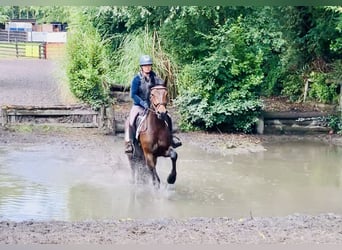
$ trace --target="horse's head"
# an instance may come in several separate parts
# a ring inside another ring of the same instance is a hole
[[[167,108],[166,108],[168,100],[168,94],[167,87],[164,85],[158,85],[152,88],[151,89],[151,93],[150,98],[151,106],[155,112],[158,118],[161,119],[165,120],[165,117],[167,113]]]

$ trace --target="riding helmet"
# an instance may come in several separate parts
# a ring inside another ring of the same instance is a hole
[[[141,56],[139,61],[140,65],[140,66],[147,65],[152,65],[153,63],[152,58],[148,55],[145,55]]]

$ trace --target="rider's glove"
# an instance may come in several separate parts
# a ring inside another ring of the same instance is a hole
[[[141,103],[141,107],[142,105],[145,110],[149,108],[147,102],[143,101]]]

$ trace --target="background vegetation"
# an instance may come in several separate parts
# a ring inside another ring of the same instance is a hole
[[[51,20],[69,23],[68,41],[69,61],[68,74],[71,88],[77,97],[94,105],[106,103],[108,98],[108,86],[114,83],[129,86],[132,78],[138,71],[138,59],[141,54],[149,54],[154,58],[155,64],[154,68],[162,77],[169,76],[171,96],[181,116],[183,129],[213,129],[248,132],[252,131],[254,122],[262,108],[261,96],[284,96],[293,101],[310,101],[333,104],[337,104],[342,78],[342,6],[285,6],[281,7],[183,6],[150,7],[136,6],[124,7],[103,6],[78,8],[64,7],[0,7],[0,22],[16,16],[35,17],[40,23]]]

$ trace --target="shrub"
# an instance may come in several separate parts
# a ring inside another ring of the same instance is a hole
[[[259,89],[263,78],[263,74],[260,66],[262,62],[263,56],[262,52],[250,41],[250,37],[246,36],[247,32],[246,28],[243,24],[243,20],[239,19],[235,24],[222,26],[218,29],[216,34],[207,37],[211,44],[210,55],[201,61],[187,66],[181,71],[179,79],[179,95],[176,102],[182,118],[181,125],[183,129],[218,129],[226,131],[232,131],[251,132],[255,122],[261,109],[261,103],[258,98]]]
[[[107,102],[108,94],[108,87],[105,83],[109,66],[109,62],[107,56],[106,42],[102,40],[94,28],[88,24],[83,24],[83,20],[79,19],[79,23],[76,23],[82,27],[75,27],[71,24],[68,33],[67,53],[68,57],[67,70],[67,75],[72,93],[81,100],[95,107],[99,107],[102,104]]]

